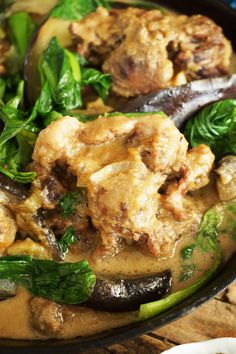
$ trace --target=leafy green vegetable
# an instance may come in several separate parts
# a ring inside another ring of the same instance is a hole
[[[216,205],[210,209],[205,213],[201,222],[200,228],[197,234],[195,239],[195,243],[196,247],[200,248],[202,251],[207,252],[211,250],[214,251],[218,249],[218,242],[217,238],[218,234],[218,228],[222,222],[223,218],[224,206],[222,209],[222,205]]]
[[[104,74],[102,73],[98,70],[91,68],[83,68],[82,71],[82,84],[92,86],[98,95],[105,101],[107,97],[112,83],[112,79],[110,74]]]
[[[4,80],[1,78],[0,79],[0,101],[4,96],[6,88],[6,84]]]
[[[84,199],[84,194],[81,189],[82,188],[77,188],[77,190],[73,192],[71,192],[65,195],[61,200],[59,205],[61,210],[62,214],[65,218],[70,216],[74,214],[76,210],[76,206],[82,203]]]
[[[29,116],[17,107],[23,102],[23,80],[18,84],[17,95],[6,104],[0,107],[0,118],[4,124],[4,128],[0,136],[0,172],[6,175],[17,182],[24,183],[32,182],[36,175],[34,172],[20,172],[30,161],[37,134],[29,130],[34,130],[32,124],[37,115],[37,104],[34,108]]]
[[[96,279],[95,275],[92,270],[89,264],[86,260],[74,263],[59,263],[49,260],[35,260],[29,256],[15,256],[11,257],[0,257],[0,279],[7,279],[16,283],[22,285],[32,292],[34,295],[43,297],[59,303],[72,304],[79,304],[85,302],[91,295]]]
[[[182,272],[180,276],[180,281],[184,281],[188,280],[191,276],[192,277],[194,273],[197,268],[195,264],[183,264],[182,267]]]
[[[181,257],[185,260],[187,259],[191,259],[195,246],[195,244],[192,244],[192,245],[184,247],[181,251],[180,254],[181,252]]]
[[[67,253],[68,249],[69,246],[74,244],[77,243],[78,239],[76,236],[75,231],[73,227],[68,227],[66,231],[59,241],[59,245],[63,254]]]
[[[199,231],[196,236],[195,243],[189,246],[189,249],[185,248],[184,254],[188,256],[192,254],[192,250],[199,247],[203,252],[214,251],[215,259],[212,267],[204,273],[203,277],[199,279],[192,285],[168,296],[167,297],[157,301],[141,305],[138,319],[143,320],[158,314],[166,310],[182,301],[194,293],[209,281],[217,269],[221,262],[221,249],[217,239],[218,234],[225,214],[224,213],[227,207],[223,202],[213,207],[206,212],[202,219]],[[196,269],[194,264],[183,264],[183,272],[181,276],[181,280],[184,281],[188,279]],[[236,204],[235,209],[236,211]]]
[[[139,313],[139,320],[144,320],[159,314],[167,310],[171,307],[181,302],[196,292],[208,282],[212,277],[221,263],[221,258],[219,254],[211,268],[206,271],[203,276],[190,286],[184,289],[178,291],[160,300],[153,302],[141,305]]]
[[[43,54],[39,64],[42,84],[43,89],[40,96],[38,110],[42,115],[47,114],[52,110],[54,105],[61,110],[71,110],[82,106],[81,94],[80,75],[80,66],[74,55],[60,46],[56,38],[53,37],[48,47]]]
[[[147,9],[158,9],[164,12],[164,10],[156,3],[151,1],[143,0],[108,0],[108,2],[112,4],[112,3],[116,4],[122,4],[130,6],[139,7]]]
[[[19,183],[30,183],[35,179],[36,175],[36,173],[34,172],[20,172],[13,170],[7,169],[1,166],[0,167],[0,172],[7,176],[13,180]]]
[[[60,18],[66,20],[80,20],[92,12],[94,12],[98,6],[101,6],[110,9],[112,4],[119,4],[137,7],[140,7],[148,9],[161,9],[159,5],[154,2],[150,1],[142,0],[60,0],[58,4],[51,12],[50,15],[53,17]]]
[[[217,159],[219,159],[225,155],[230,154],[236,154],[236,100],[229,99],[217,102],[208,106],[202,110],[194,117],[190,120],[188,122],[185,129],[185,136],[192,146],[196,146],[203,143],[209,146],[215,154]]]
[[[59,18],[67,20],[80,20],[92,12],[95,11],[98,6],[108,7],[108,1],[100,0],[60,0],[58,4],[51,12],[50,15],[53,17]]]
[[[219,233],[230,235],[232,236],[232,239],[236,241],[236,201],[232,201],[227,203],[225,208],[223,220],[219,228]]]
[[[11,35],[16,46],[21,59],[22,61],[24,57],[29,43],[29,42],[31,38],[32,34],[36,27],[35,23],[31,17],[27,12],[18,12],[11,15],[8,20],[8,23]]]

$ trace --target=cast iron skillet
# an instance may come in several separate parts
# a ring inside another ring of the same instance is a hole
[[[113,329],[96,336],[85,338],[80,338],[69,340],[26,341],[8,340],[0,340],[0,354],[31,354],[52,354],[65,353],[76,354],[94,348],[104,347],[115,343],[123,341],[135,336],[141,335],[159,327],[163,326],[185,315],[213,297],[220,291],[226,288],[232,281],[236,279],[236,255],[222,268],[218,271],[214,278],[203,288],[182,303],[173,307],[167,311],[143,322],[134,323],[128,326],[123,327],[119,329]],[[235,26],[236,20],[236,11],[232,10],[222,0],[190,0],[165,0],[156,2],[173,8],[180,12],[188,14],[204,14],[212,18],[223,28],[226,35],[232,42],[235,50],[236,50]],[[9,320],[14,322],[14,318]]]

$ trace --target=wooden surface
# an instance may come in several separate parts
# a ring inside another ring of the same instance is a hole
[[[176,345],[185,343],[196,342],[221,337],[236,337],[236,283],[234,283],[228,290],[223,293],[219,294],[216,298],[205,304],[193,312],[179,320],[172,323],[158,330],[141,337],[135,338],[127,342],[114,345],[108,348],[93,350],[89,351],[83,354],[158,354],[165,350],[169,349]]]

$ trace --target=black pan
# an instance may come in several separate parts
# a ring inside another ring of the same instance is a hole
[[[69,340],[28,341],[0,340],[0,354],[33,354],[64,354],[62,353],[76,354],[93,348],[97,348],[106,346],[129,339],[129,338],[143,334],[165,325],[179,318],[193,310],[216,295],[220,291],[226,288],[230,283],[236,279],[236,257],[234,257],[222,268],[218,271],[214,278],[203,288],[183,302],[173,307],[167,311],[159,315],[145,321],[126,326],[119,329],[114,329],[96,336],[87,338]],[[236,24],[236,11],[232,10],[221,0],[185,0],[165,0],[157,2],[170,7],[180,12],[188,14],[194,14],[198,13],[207,15],[216,21],[223,28],[226,35],[232,42],[236,51],[236,38],[235,34]],[[9,320],[14,322],[14,318]]]

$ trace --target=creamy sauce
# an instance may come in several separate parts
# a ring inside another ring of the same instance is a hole
[[[191,232],[186,232],[176,246],[174,257],[157,261],[155,258],[145,255],[134,248],[129,247],[113,258],[96,261],[87,254],[78,254],[75,246],[67,257],[67,261],[78,261],[78,259],[88,258],[97,274],[105,276],[116,277],[122,276],[127,277],[136,277],[151,273],[155,273],[169,268],[172,270],[173,282],[172,292],[184,287],[188,286],[201,276],[205,270],[209,269],[214,259],[214,255],[210,252],[206,253],[199,251],[194,252],[191,262],[197,265],[197,270],[191,278],[183,282],[179,282],[183,261],[180,255],[180,250],[184,247],[193,243],[196,233],[196,228],[194,227]],[[137,318],[137,312],[119,313],[110,313],[97,311],[87,308],[76,306],[63,306],[64,312],[64,322],[60,331],[49,335],[49,337],[62,338],[72,338],[78,336],[84,336],[93,335],[100,332],[115,328],[134,322]],[[0,328],[1,337],[5,338],[26,339],[45,339],[46,336],[35,330],[31,323],[31,315],[29,309],[29,302],[32,297],[25,289],[19,287],[18,292],[16,297],[0,302],[0,311],[1,315]],[[213,182],[210,186],[203,188],[194,194],[195,203],[200,213],[202,214],[218,201]],[[228,259],[236,249],[236,243],[230,235],[218,235],[223,252],[224,260]],[[186,228],[187,221],[181,227]],[[9,319],[14,319],[14,324]]]

